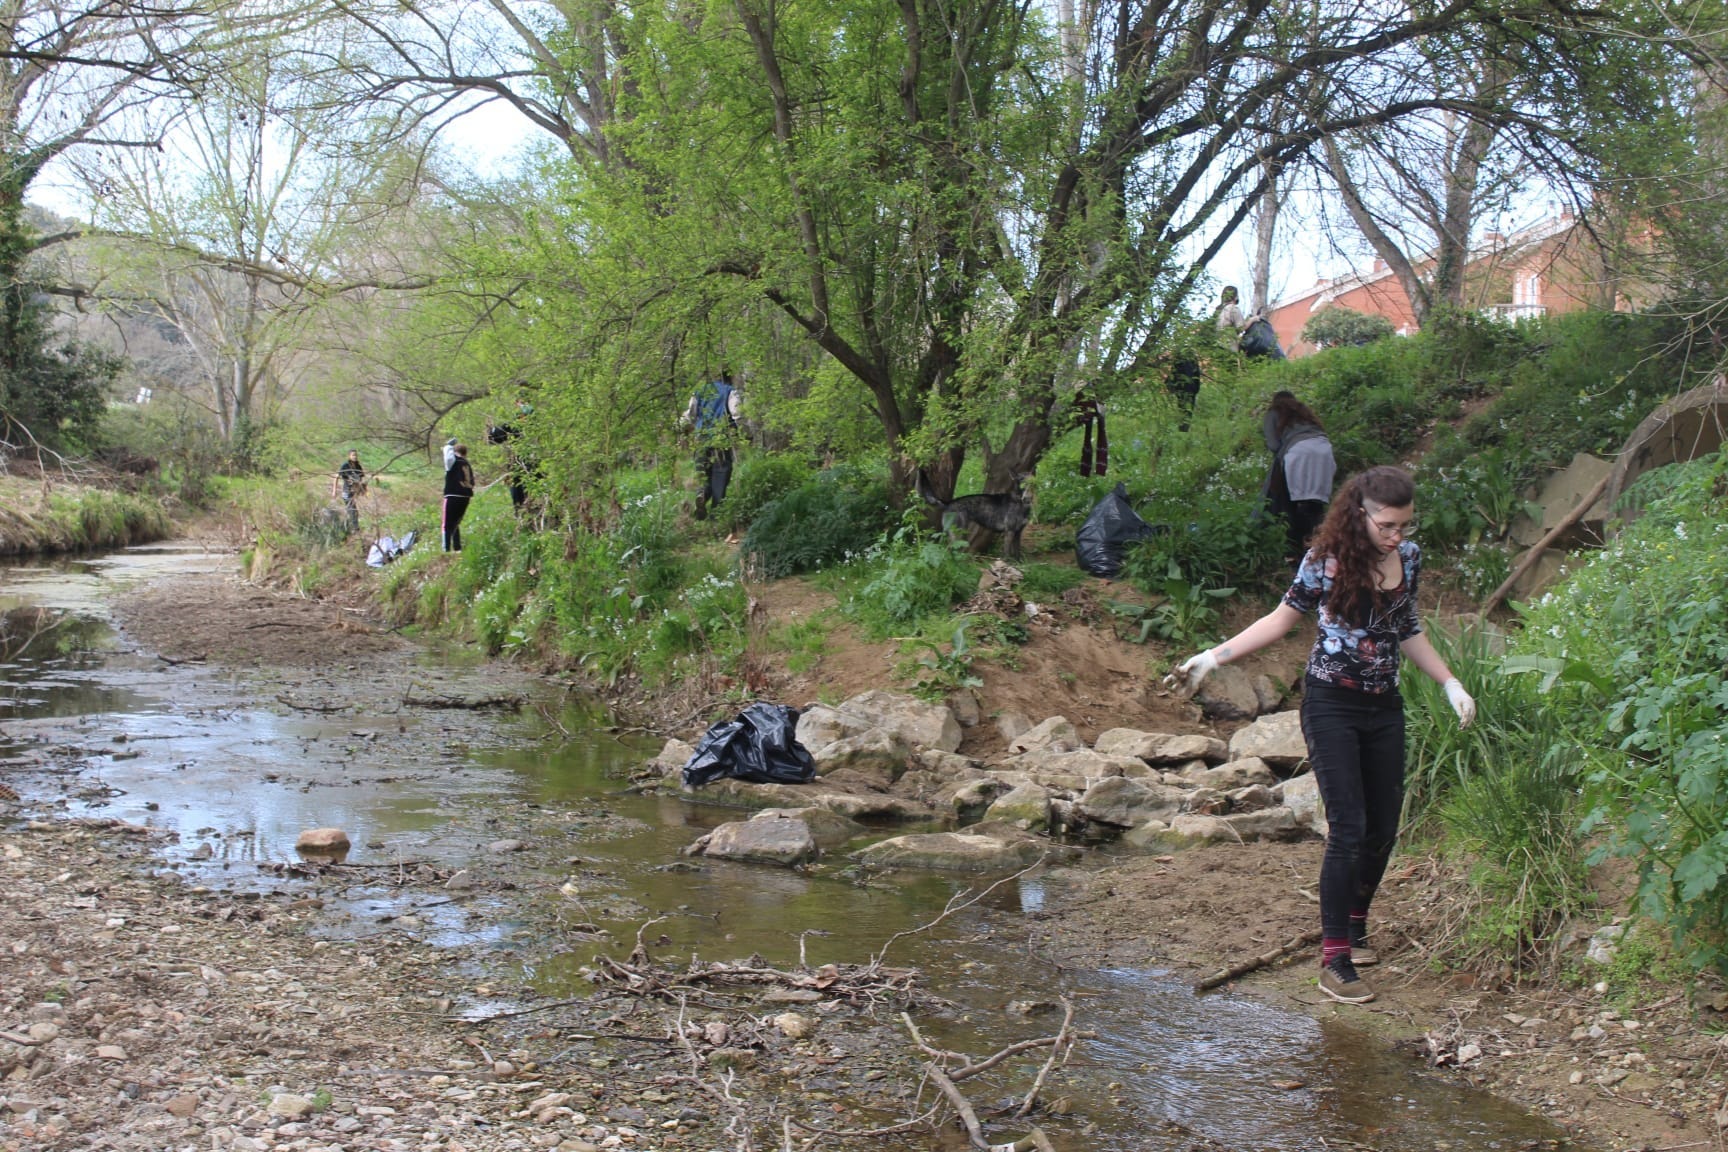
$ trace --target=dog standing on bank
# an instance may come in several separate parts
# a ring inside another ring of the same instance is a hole
[[[952,537],[960,531],[978,528],[1006,536],[1005,556],[1015,561],[1021,558],[1021,536],[1030,519],[1033,495],[1024,488],[1030,474],[1016,475],[1013,491],[1006,493],[982,493],[963,496],[944,502],[936,497],[924,473],[920,468],[915,477],[915,489],[927,504],[939,510],[942,527]]]

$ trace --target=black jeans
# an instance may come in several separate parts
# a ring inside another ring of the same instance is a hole
[[[1310,760],[1325,807],[1328,829],[1319,885],[1323,936],[1330,939],[1348,939],[1350,912],[1367,910],[1382,878],[1395,845],[1402,806],[1405,747],[1405,720],[1400,693],[1371,694],[1309,680],[1305,683],[1300,718]]]
[[[1328,502],[1321,500],[1301,500],[1290,502],[1287,514],[1287,530],[1288,554],[1299,564],[1309,541],[1324,520],[1328,510]]]
[[[734,460],[733,448],[727,446],[709,445],[699,451],[697,465],[702,478],[702,485],[697,498],[695,516],[697,520],[706,519],[708,505],[717,505],[723,501],[728,488]]]
[[[458,495],[446,495],[443,499],[443,510],[442,522],[444,551],[462,551],[460,524],[466,513],[471,497]]]

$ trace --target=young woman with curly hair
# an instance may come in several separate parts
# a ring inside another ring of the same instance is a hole
[[[1403,797],[1405,722],[1399,683],[1400,653],[1442,685],[1462,726],[1474,719],[1475,703],[1423,633],[1416,609],[1421,554],[1414,540],[1414,482],[1403,469],[1382,465],[1353,476],[1340,488],[1279,606],[1231,639],[1184,662],[1176,672],[1190,695],[1214,668],[1266,647],[1285,636],[1308,612],[1317,610],[1318,634],[1306,667],[1300,717],[1308,755],[1325,807],[1329,828],[1320,875],[1322,993],[1345,1003],[1373,1000],[1374,992],[1356,970],[1378,959],[1368,943],[1367,914],[1395,844]]]

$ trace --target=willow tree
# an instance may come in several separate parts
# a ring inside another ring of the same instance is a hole
[[[44,277],[32,260],[38,252],[76,234],[74,229],[42,237],[29,227],[25,214],[26,194],[51,163],[78,155],[117,154],[156,149],[175,113],[196,96],[228,46],[292,26],[305,16],[300,0],[256,4],[243,0],[12,0],[0,14],[0,371],[0,415],[32,407],[30,398],[17,393],[31,381],[54,390],[97,384],[105,369],[94,377],[76,372],[78,354],[50,351],[43,295],[77,295],[79,290]]]

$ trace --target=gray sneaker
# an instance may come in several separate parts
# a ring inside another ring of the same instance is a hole
[[[1320,991],[1338,1002],[1355,1004],[1371,1002],[1375,997],[1373,989],[1358,973],[1351,957],[1346,955],[1337,957],[1323,967],[1319,983]]]
[[[1352,938],[1350,959],[1357,968],[1371,966],[1377,964],[1379,959],[1375,948],[1367,942],[1367,937]]]

